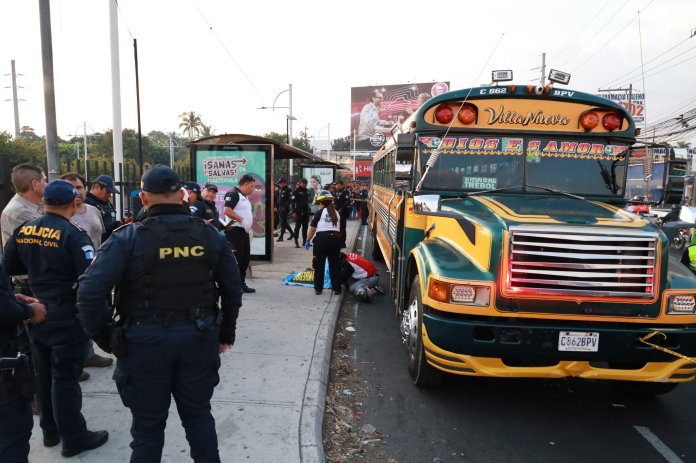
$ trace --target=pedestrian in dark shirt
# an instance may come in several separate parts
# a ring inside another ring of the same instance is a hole
[[[207,207],[206,210],[206,220],[211,220],[210,224],[219,230],[224,230],[224,225],[220,219],[220,215],[215,202],[218,194],[218,189],[216,185],[208,182],[204,187],[201,194],[203,200]]]
[[[288,240],[296,239],[295,238],[293,231],[288,222],[288,217],[292,203],[292,191],[289,187],[285,178],[281,178],[278,182],[279,189],[278,190],[278,197],[276,205],[277,212],[280,224],[280,235],[277,241],[280,242],[284,240],[285,229],[289,232]]]
[[[107,240],[115,228],[118,228],[122,223],[116,219],[116,212],[111,202],[112,194],[121,194],[115,187],[113,178],[108,175],[101,175],[94,180],[85,200],[84,203],[96,207],[101,213],[104,225],[105,231],[102,237],[102,243]]]
[[[340,219],[341,248],[346,248],[346,235],[347,219],[350,213],[349,209],[350,203],[349,192],[344,187],[344,182],[341,180],[336,180],[335,185],[334,204],[337,212],[339,213]]]
[[[43,194],[45,215],[27,222],[15,231],[3,257],[3,266],[10,275],[27,274],[31,290],[35,297],[47,307],[47,315],[44,323],[30,327],[29,334],[32,345],[34,367],[39,381],[38,402],[44,446],[51,447],[63,442],[62,455],[68,457],[99,447],[107,441],[109,434],[105,431],[89,432],[81,412],[82,396],[78,380],[82,371],[88,338],[77,318],[76,301],[77,279],[90,264],[94,256],[93,245],[87,233],[71,223],[70,219],[77,208],[76,199],[79,193],[66,180],[54,180],[47,185]],[[100,302],[105,305],[106,294]]]
[[[301,228],[303,244],[307,242],[307,235],[310,212],[310,201],[314,198],[310,198],[309,191],[307,187],[308,182],[306,178],[302,178],[299,183],[299,186],[293,190],[291,199],[292,213],[295,221],[294,236],[296,249],[300,247],[298,239]]]

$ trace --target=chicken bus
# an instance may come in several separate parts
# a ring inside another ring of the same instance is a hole
[[[633,120],[623,107],[598,96],[550,86],[506,85],[478,87],[449,92],[431,99],[394,130],[394,137],[374,155],[370,223],[374,258],[385,260],[411,379],[419,386],[435,385],[447,374],[492,377],[578,378],[616,381],[643,394],[661,394],[695,378],[696,362],[696,277],[671,254],[666,237],[655,225],[623,209],[629,152],[638,134]]]

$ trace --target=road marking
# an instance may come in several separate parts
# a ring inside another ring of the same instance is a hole
[[[646,427],[640,426],[633,426],[639,434],[640,433],[669,463],[683,463],[683,460],[677,455],[665,444],[653,433]]]

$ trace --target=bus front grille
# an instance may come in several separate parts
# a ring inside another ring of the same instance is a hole
[[[508,293],[515,293],[547,295],[635,297],[640,298],[651,298],[655,295],[657,274],[658,233],[642,231],[580,228],[525,227],[510,227],[509,258],[505,285]]]

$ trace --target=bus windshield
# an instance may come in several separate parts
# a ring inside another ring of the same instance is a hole
[[[464,138],[454,137],[452,141],[444,140],[439,149],[439,158],[425,179],[422,187],[431,190],[471,192],[475,191],[524,188],[529,184],[531,191],[538,191],[539,187],[586,196],[608,196],[623,197],[627,160],[628,146],[608,143],[590,143],[572,140],[507,138]],[[421,142],[420,149],[421,170],[425,168],[433,147]]]

